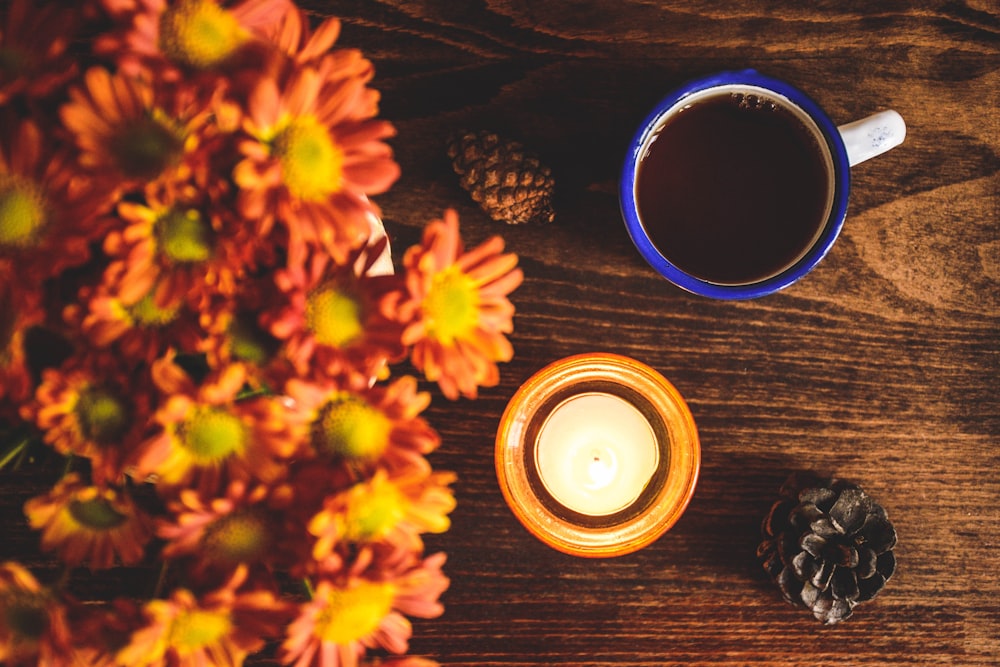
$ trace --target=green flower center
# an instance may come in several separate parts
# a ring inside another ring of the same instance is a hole
[[[4,611],[4,619],[14,642],[37,641],[46,633],[49,627],[49,620],[44,597],[40,595],[22,594],[14,594],[0,597],[0,606]]]
[[[248,314],[239,314],[232,321],[227,330],[230,341],[230,350],[233,357],[239,360],[247,361],[259,365],[264,365],[270,360],[279,347],[279,342],[257,324],[256,317]]]
[[[75,413],[85,438],[101,445],[108,445],[116,443],[127,431],[131,421],[129,406],[116,394],[100,387],[91,387],[82,392],[75,406]]]
[[[93,531],[106,531],[120,526],[127,520],[127,516],[118,512],[105,498],[98,497],[83,501],[72,501],[69,505],[68,509],[72,517],[81,525]]]
[[[314,428],[314,438],[317,448],[333,457],[351,460],[375,460],[387,449],[392,428],[392,422],[386,415],[355,396],[345,395],[331,401],[324,406]]]
[[[175,618],[170,629],[170,637],[168,645],[176,648],[181,655],[217,643],[232,630],[232,622],[227,614],[195,609],[184,611]]]
[[[310,115],[296,118],[275,136],[272,149],[280,162],[284,184],[295,198],[307,201],[322,200],[341,189],[344,154],[332,139],[327,129]]]
[[[134,322],[142,326],[150,328],[162,327],[174,321],[177,317],[180,308],[179,304],[164,308],[157,305],[152,291],[127,309],[127,312]]]
[[[162,250],[170,260],[179,263],[190,263],[203,262],[211,257],[213,249],[213,231],[197,210],[189,209],[185,211],[172,210],[157,221],[157,234]]]
[[[338,589],[330,592],[325,606],[316,617],[314,635],[324,641],[340,645],[346,645],[369,636],[374,633],[384,618],[391,612],[395,594],[394,586],[387,583],[363,582],[349,589]]]
[[[0,175],[0,249],[19,249],[29,247],[35,244],[47,220],[44,204],[44,200],[39,191],[32,183]]]
[[[258,562],[267,554],[272,544],[270,526],[263,513],[247,510],[222,517],[206,529],[203,544],[206,555],[214,561],[233,564]]]
[[[159,42],[161,50],[174,62],[197,69],[207,69],[221,65],[236,53],[248,38],[246,32],[232,13],[220,7],[212,0],[181,0],[164,11],[159,21]]]
[[[421,305],[426,322],[428,336],[444,344],[452,344],[455,340],[468,338],[478,324],[480,302],[478,289],[472,278],[454,266],[434,276],[431,286]]]
[[[123,128],[111,141],[110,152],[119,171],[126,176],[149,180],[155,179],[168,167],[177,163],[183,151],[183,138],[179,132],[170,127],[167,120],[158,118],[158,114],[140,118]]]
[[[247,427],[239,417],[219,408],[209,407],[201,407],[194,410],[193,414],[186,420],[180,430],[181,441],[186,450],[199,462],[215,462],[223,460],[233,454],[245,451],[248,438]]]
[[[329,282],[310,292],[307,298],[305,314],[307,325],[319,343],[335,347],[345,347],[359,339],[364,332],[363,308],[355,296],[341,289],[333,282]]]
[[[361,542],[382,538],[401,522],[406,514],[407,500],[396,486],[388,481],[383,483],[371,485],[363,484],[351,490],[345,517],[345,538],[350,541]]]

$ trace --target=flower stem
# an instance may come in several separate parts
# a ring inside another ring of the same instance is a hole
[[[261,396],[268,396],[273,395],[273,391],[266,387],[261,387],[257,388],[247,388],[242,390],[237,394],[236,399],[237,401],[244,400]]]
[[[8,450],[0,460],[0,470],[4,469],[10,462],[16,458],[19,458],[14,468],[17,469],[30,442],[30,438],[24,438]]]
[[[160,570],[154,590],[152,598],[159,598],[163,590],[166,580],[167,574],[169,567],[169,561],[165,560],[161,565]]]
[[[310,580],[307,578],[303,578],[302,581],[303,587],[309,600],[314,599],[315,591]]]

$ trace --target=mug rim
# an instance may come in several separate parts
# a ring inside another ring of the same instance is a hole
[[[645,260],[662,276],[674,284],[692,293],[718,299],[734,300],[755,298],[774,293],[791,285],[809,273],[829,253],[841,231],[846,217],[850,180],[850,169],[846,149],[836,125],[815,101],[802,91],[788,82],[761,74],[753,69],[734,71],[723,71],[688,81],[674,89],[658,102],[645,118],[630,143],[623,168],[619,191],[620,208],[631,240]],[[833,166],[833,194],[831,207],[820,235],[798,260],[773,276],[746,284],[720,284],[692,276],[665,258],[653,244],[639,217],[634,189],[642,149],[651,133],[657,131],[664,115],[689,96],[715,88],[735,85],[752,86],[768,90],[787,99],[812,119],[826,143]]]

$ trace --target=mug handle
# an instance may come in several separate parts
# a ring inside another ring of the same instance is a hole
[[[839,132],[845,146],[849,163],[852,167],[864,161],[879,155],[901,144],[906,134],[906,125],[900,114],[892,110],[886,110],[838,127]]]

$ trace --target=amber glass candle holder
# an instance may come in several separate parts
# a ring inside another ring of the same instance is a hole
[[[497,477],[505,499],[519,521],[540,540],[563,553],[589,557],[607,557],[628,554],[652,543],[678,521],[693,495],[700,469],[700,444],[692,414],[676,388],[654,369],[631,358],[613,354],[597,353],[567,357],[542,369],[521,386],[504,411],[496,437],[495,458]]]

